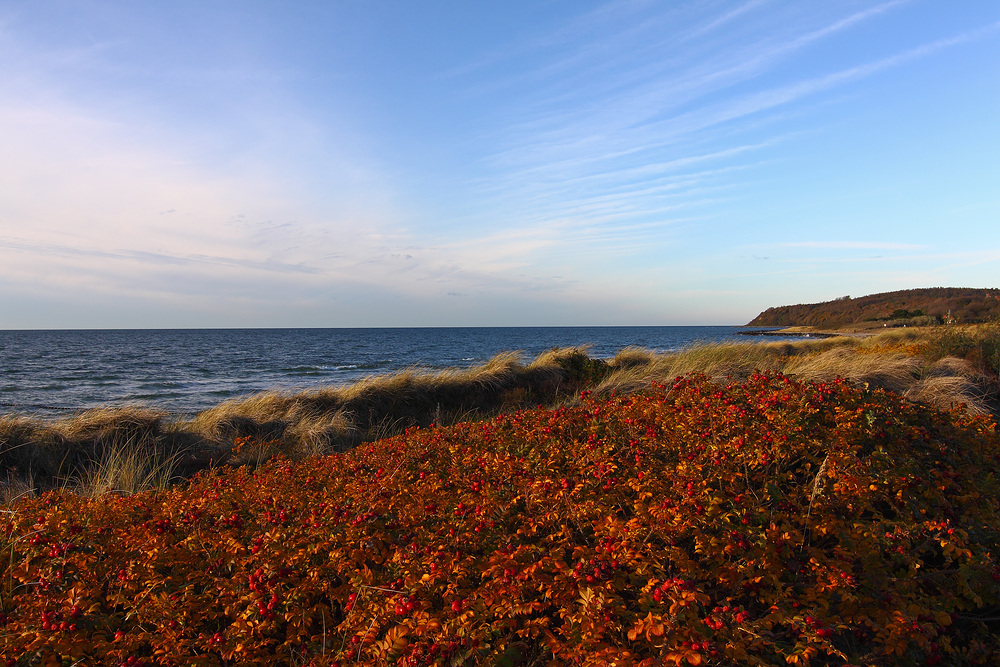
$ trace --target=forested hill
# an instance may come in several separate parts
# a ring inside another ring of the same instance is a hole
[[[949,315],[959,323],[983,322],[1000,318],[1000,289],[946,288],[926,288],[897,291],[852,298],[847,296],[823,303],[793,305],[768,308],[751,321],[747,326],[810,326],[831,327],[869,321],[911,321],[915,324],[928,324],[944,321]]]

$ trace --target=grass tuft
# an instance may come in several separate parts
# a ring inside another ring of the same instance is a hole
[[[132,439],[127,440],[110,443],[102,452],[100,458],[87,468],[78,483],[78,492],[87,496],[99,496],[110,492],[132,494],[143,491],[168,488],[177,479],[176,470],[180,454],[165,455],[158,450],[152,442]]]

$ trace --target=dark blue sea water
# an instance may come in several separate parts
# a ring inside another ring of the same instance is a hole
[[[606,358],[631,345],[661,351],[676,350],[698,342],[750,339],[736,335],[739,327],[674,327],[612,327],[285,329],[0,331],[0,413],[31,413],[51,417],[86,408],[118,404],[143,404],[177,414],[191,414],[233,397],[268,389],[303,389],[346,384],[368,375],[383,374],[415,366],[433,369],[470,366],[482,362],[503,351],[523,351],[528,359],[552,347],[591,345],[591,355]]]

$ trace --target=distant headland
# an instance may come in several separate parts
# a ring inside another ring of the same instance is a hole
[[[807,327],[821,329],[836,329],[840,328],[867,329],[902,326],[925,326],[949,323],[979,323],[1000,319],[1000,288],[970,288],[936,287],[888,292],[854,298],[845,296],[827,302],[771,307],[759,314],[746,326],[777,327]]]

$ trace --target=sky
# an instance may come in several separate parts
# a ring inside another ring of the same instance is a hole
[[[313,2],[5,0],[0,4],[0,329],[251,327],[668,325],[743,324],[768,307],[921,287],[1000,287],[1000,3],[921,0],[798,2],[790,0],[688,1],[505,0],[500,2],[350,0]]]

